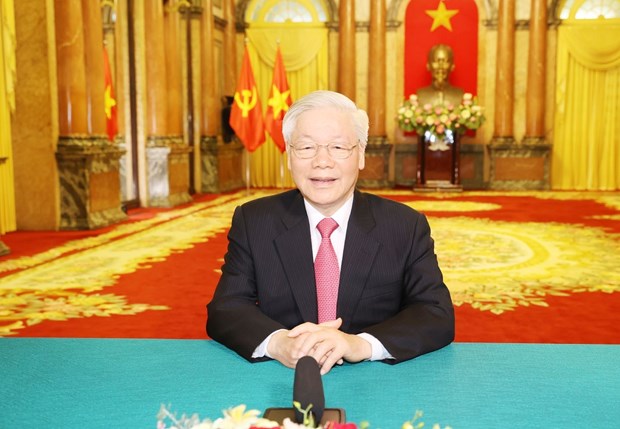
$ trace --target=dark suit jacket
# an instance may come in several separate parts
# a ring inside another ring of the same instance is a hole
[[[391,363],[406,360],[448,345],[454,339],[454,313],[449,291],[443,282],[427,220],[423,215],[405,205],[373,195],[356,191],[346,236],[340,279],[337,313],[344,320],[341,330],[352,334],[366,332],[376,337],[395,358]],[[317,303],[309,222],[301,193],[297,189],[246,203],[235,210],[229,235],[229,244],[221,277],[212,301],[208,305],[207,334],[249,360],[257,346],[272,332],[280,328],[290,329],[304,322],[317,322]]]

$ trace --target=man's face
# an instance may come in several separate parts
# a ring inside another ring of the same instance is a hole
[[[364,166],[364,152],[357,140],[352,120],[349,114],[333,108],[308,110],[299,117],[291,139],[294,147],[310,145],[318,145],[323,146],[335,144],[348,147],[355,147],[347,159],[334,159],[328,152],[326,147],[320,147],[315,157],[304,159],[300,159],[291,148],[287,149],[288,159],[288,165],[295,183],[306,199],[318,210],[327,217],[332,215],[351,196],[354,191],[359,172]]]
[[[453,69],[454,65],[448,53],[445,49],[436,49],[429,60],[427,67],[431,73],[434,83],[442,84],[446,82],[450,73]]]

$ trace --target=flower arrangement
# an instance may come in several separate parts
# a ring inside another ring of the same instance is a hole
[[[162,405],[157,416],[157,429],[270,429],[274,428],[283,429],[369,429],[369,424],[363,421],[359,426],[354,423],[343,423],[329,422],[323,427],[314,425],[309,412],[311,405],[305,410],[300,409],[299,403],[294,403],[295,407],[301,411],[304,417],[303,425],[296,423],[287,418],[282,424],[260,417],[260,410],[246,410],[246,405],[241,405],[223,411],[223,416],[215,420],[202,419],[196,414],[189,416],[184,414],[179,418],[166,407]],[[420,429],[425,425],[419,420],[424,413],[417,411],[412,419],[403,423],[400,429]],[[441,429],[440,425],[435,424],[432,429]],[[447,426],[443,429],[452,429]]]
[[[447,136],[451,139],[452,134],[461,134],[468,130],[474,130],[480,127],[485,119],[482,109],[477,103],[476,97],[469,93],[465,93],[459,106],[448,103],[432,105],[428,104],[421,105],[417,95],[413,94],[406,99],[399,108],[397,117],[399,127],[405,131],[414,131],[420,136],[428,134],[439,137]]]

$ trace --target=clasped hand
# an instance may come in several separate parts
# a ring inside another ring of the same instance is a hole
[[[342,318],[318,324],[308,322],[301,324],[290,330],[284,330],[274,333],[268,345],[269,355],[288,367],[294,368],[301,357],[312,356],[318,363],[321,368],[321,374],[327,374],[335,364],[341,365],[344,361],[353,362],[358,362],[371,357],[371,345],[364,339],[356,335],[347,334],[339,329],[342,324]]]

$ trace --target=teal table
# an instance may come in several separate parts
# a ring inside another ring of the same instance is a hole
[[[166,404],[179,413],[197,413],[202,417],[218,418],[223,409],[240,404],[256,409],[291,406],[294,371],[274,362],[251,364],[213,341],[6,338],[0,340],[0,428],[81,428],[155,428],[160,404]],[[395,366],[372,362],[337,367],[323,378],[327,406],[345,408],[349,422],[369,421],[372,429],[397,429],[418,410],[424,411],[423,421],[429,429],[435,422],[454,429],[489,428],[605,428],[618,427],[620,420],[620,346],[586,345],[478,344],[461,343]]]

